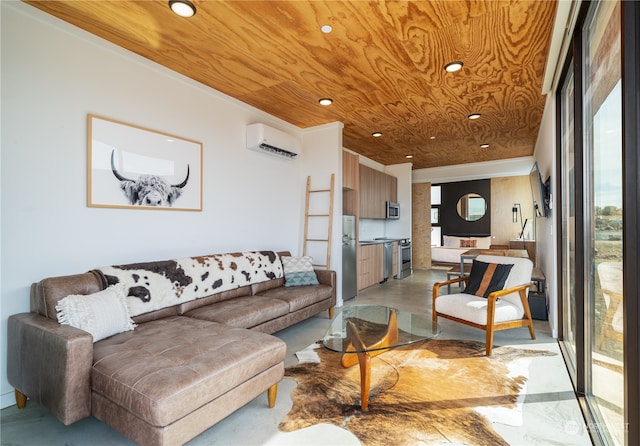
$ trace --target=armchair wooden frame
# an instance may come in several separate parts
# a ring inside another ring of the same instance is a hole
[[[468,275],[438,283],[433,284],[432,305],[433,322],[437,324],[437,318],[441,317],[486,331],[486,356],[491,356],[494,332],[496,331],[522,327],[528,327],[532,341],[536,339],[534,327],[530,309],[527,298],[526,290],[532,285],[532,282],[514,287],[493,292],[487,298],[488,302],[487,311],[487,321],[486,325],[479,324],[442,313],[437,313],[436,301],[440,294],[441,287],[463,282],[467,284],[469,279]],[[518,292],[524,311],[523,319],[494,323],[496,301],[501,297],[515,292]]]

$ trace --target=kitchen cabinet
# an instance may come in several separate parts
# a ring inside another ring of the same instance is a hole
[[[393,258],[392,256],[393,261],[392,266],[392,270],[393,272],[391,277],[395,277],[397,275],[398,269],[399,243],[397,242],[393,242]]]
[[[379,283],[383,280],[383,244],[379,243],[378,244],[362,245],[358,247],[358,291],[362,290]]]
[[[346,151],[342,151],[343,163],[343,171],[342,175],[343,187],[343,215],[359,215],[359,156]]]
[[[386,175],[386,182],[385,186],[386,196],[386,200],[384,201],[396,202],[398,201],[397,190],[397,177],[389,175]]]
[[[358,189],[359,165],[359,156],[346,151],[342,151],[343,173],[343,180],[342,178],[343,189],[352,190]]]
[[[360,182],[359,187],[360,212],[359,214],[360,218],[384,219],[386,216],[386,201],[397,201],[397,178],[366,166],[360,164],[359,169]]]
[[[375,174],[374,170],[363,165],[359,165],[359,177],[360,175],[359,194],[360,210],[359,214],[360,218],[376,218],[376,211],[374,207],[374,198],[373,194],[374,190],[374,180]]]

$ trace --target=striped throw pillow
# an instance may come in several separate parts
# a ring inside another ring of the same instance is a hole
[[[468,283],[463,293],[471,294],[485,298],[494,291],[498,291],[504,289],[505,283],[514,264],[506,264],[488,263],[475,260],[474,259]]]

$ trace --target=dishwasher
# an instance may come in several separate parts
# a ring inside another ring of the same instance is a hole
[[[385,282],[394,275],[393,268],[393,242],[384,242],[383,247],[384,245],[383,254],[383,281],[381,282]]]

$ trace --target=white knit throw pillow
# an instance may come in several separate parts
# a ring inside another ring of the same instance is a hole
[[[115,334],[134,329],[135,325],[131,319],[125,297],[123,284],[116,284],[96,293],[88,295],[70,295],[60,300],[56,306],[58,323],[68,325],[89,332],[93,337],[93,343]]]

